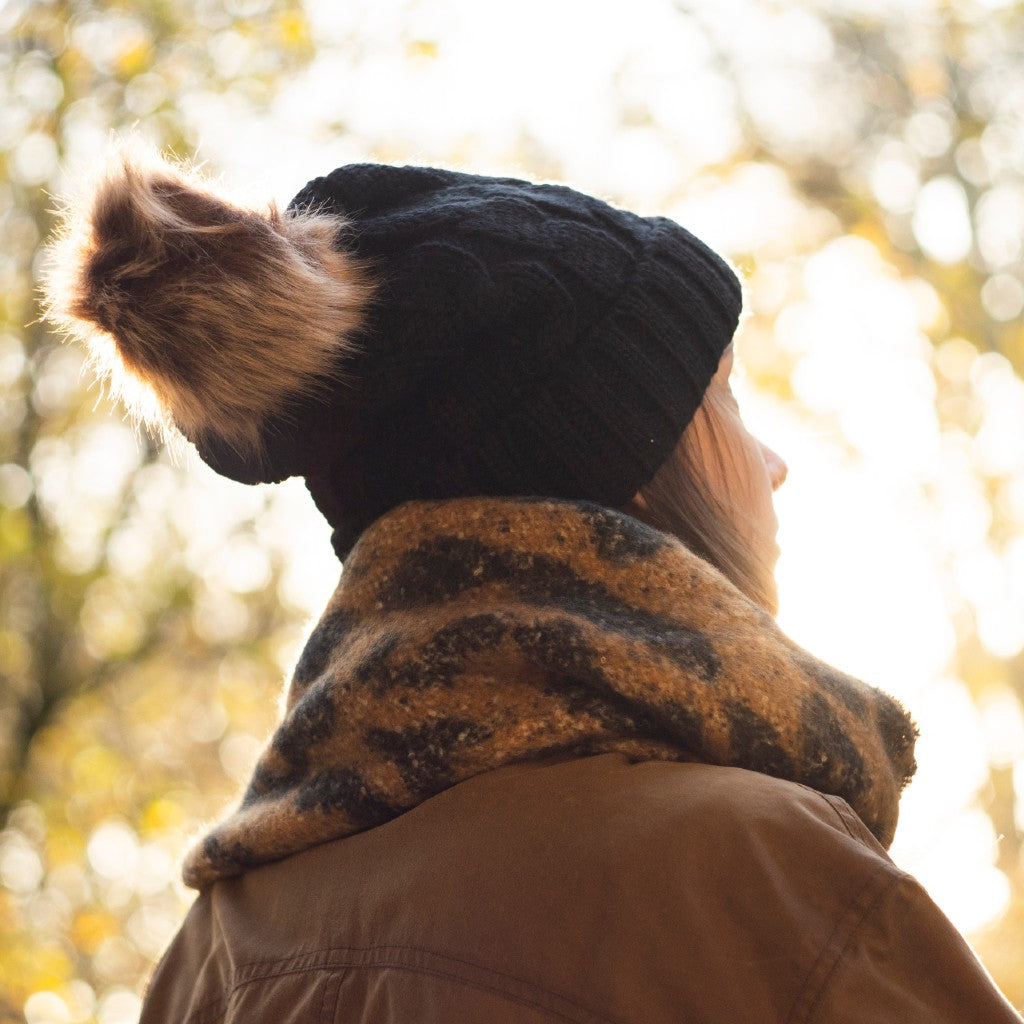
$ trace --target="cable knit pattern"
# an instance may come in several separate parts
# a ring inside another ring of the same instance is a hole
[[[282,722],[261,757],[239,809],[214,828],[186,859],[185,882],[196,889],[317,844],[380,825],[459,781],[512,762],[562,752],[582,755],[616,750],[636,759],[691,760],[756,770],[845,798],[885,847],[893,840],[900,793],[914,772],[915,726],[893,698],[811,657],[719,573],[675,540],[615,511],[587,503],[532,499],[471,498],[406,504],[383,516],[366,531],[347,560],[342,580],[297,663]]]

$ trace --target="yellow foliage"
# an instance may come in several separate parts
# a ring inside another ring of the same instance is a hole
[[[115,67],[116,74],[123,79],[127,80],[149,69],[152,62],[152,48],[148,40],[140,39],[135,41],[118,55]]]
[[[38,946],[18,945],[5,950],[5,954],[0,960],[0,989],[8,999],[20,1004],[34,991],[42,989],[57,989],[73,978],[72,965],[64,950],[55,945],[44,945]]]
[[[71,769],[75,788],[80,791],[112,790],[122,774],[123,767],[121,758],[111,750],[97,745],[92,745],[80,751],[72,760]]]
[[[885,253],[891,248],[890,243],[883,226],[876,220],[863,218],[849,228],[850,233],[871,242],[879,252]]]
[[[71,938],[77,948],[90,955],[94,954],[105,940],[116,936],[120,930],[119,922],[111,915],[101,910],[94,910],[79,914],[75,917],[71,929]]]
[[[308,23],[302,11],[296,10],[281,11],[277,16],[276,21],[277,34],[280,40],[288,49],[299,49],[309,45],[311,41]]]
[[[949,88],[949,81],[945,71],[941,65],[935,61],[924,59],[910,64],[906,69],[905,73],[907,83],[913,92],[919,96],[934,96],[943,95]]]
[[[31,531],[27,518],[21,509],[3,509],[0,513],[0,553],[5,561],[23,554],[27,549],[31,539]]]
[[[439,43],[435,40],[421,39],[417,39],[409,42],[406,48],[406,56],[411,59],[434,59],[438,57],[439,51]]]
[[[166,912],[167,888],[155,885],[164,853],[184,843],[184,832],[237,793],[231,773],[248,763],[254,740],[273,728],[279,680],[274,624],[260,641],[227,654],[186,630],[198,590],[175,565],[147,558],[138,591],[127,591],[119,570],[98,562],[91,575],[69,570],[59,557],[61,531],[26,507],[0,510],[0,568],[14,615],[0,630],[0,674],[16,680],[2,713],[20,714],[14,701],[45,659],[21,635],[26,607],[49,632],[62,659],[48,681],[57,711],[35,733],[27,764],[0,763],[0,790],[29,798],[41,819],[22,831],[51,874],[37,891],[15,895],[0,887],[0,1023],[24,1021],[20,1010],[31,993],[52,991],[75,1006],[67,982],[86,988],[105,978],[104,961],[130,986],[148,965],[123,936],[135,910]],[[875,118],[834,176],[787,160],[751,119],[743,146],[716,154],[701,174],[726,180],[755,154],[789,174],[794,198],[840,230],[868,240],[896,273],[923,280],[941,299],[937,321],[919,320],[936,343],[938,405],[956,429],[976,430],[981,419],[970,373],[980,350],[996,349],[1024,368],[1024,323],[988,321],[978,297],[984,273],[968,260],[951,267],[934,264],[916,248],[909,222],[915,174],[960,173],[975,206],[991,173],[1019,182],[1012,155],[1017,135],[987,111],[1002,101],[983,74],[989,48],[994,69],[1007,60],[1004,11],[978,21],[963,3],[938,4],[936,18],[950,27],[944,46],[931,46],[924,32],[910,57],[900,47],[902,32],[859,31],[860,21],[814,7],[823,23],[851,33],[870,59]],[[284,73],[314,56],[317,43],[300,0],[111,2],[90,4],[20,3],[12,38],[24,40],[0,74],[12,104],[27,102],[25,121],[12,117],[10,146],[0,155],[1,199],[46,234],[50,201],[17,184],[17,145],[27,133],[50,134],[64,159],[67,143],[143,117],[141,129],[187,151],[195,123],[178,109],[174,95],[230,92],[256,112],[266,107]],[[768,297],[746,327],[745,358],[761,389],[791,400],[793,360],[770,334],[771,321],[795,299],[804,249],[828,229],[788,234],[781,221],[770,245],[744,254],[739,262]],[[525,107],[521,142],[507,142],[505,156],[488,150],[489,124],[457,123],[463,111],[440,111],[438,148],[424,147],[432,160],[474,167],[506,158],[545,178],[579,166],[568,147],[533,141]],[[16,231],[6,240],[5,259],[21,270],[5,274],[0,296],[0,332],[13,332],[41,367],[53,339],[30,325],[32,232]],[[1024,879],[1016,879],[1011,911],[977,940],[986,961],[1015,1003],[1024,1003]],[[136,884],[100,870],[85,856],[89,836],[105,821],[134,827],[147,841]],[[966,610],[955,670],[973,693],[1010,687],[1021,664],[988,655]],[[15,401],[0,422],[1,462],[15,457],[27,439],[40,438],[40,453],[68,424],[58,413]],[[448,45],[445,26],[432,21],[393,35],[386,55],[443,73],[460,48]],[[869,179],[878,155],[911,172],[906,215],[871,205]],[[59,125],[17,91],[46,61],[64,88]],[[409,162],[409,138],[384,118],[381,132],[366,131],[357,144],[386,162]],[[129,82],[157,65],[168,96],[158,114],[133,114]],[[204,43],[218,34],[244,36],[242,52],[260,51],[261,61],[223,61]],[[345,43],[346,61],[379,54],[382,41],[355,29]],[[893,145],[897,126],[908,125],[915,114],[925,148],[915,156]],[[635,82],[608,119],[632,124],[645,98]],[[153,610],[165,607],[158,617],[157,650],[131,657]],[[245,597],[254,622],[281,616],[269,586],[266,598]],[[957,60],[960,38],[981,24],[975,66]],[[643,123],[674,151],[672,122],[644,114]],[[1019,500],[1006,504],[1001,530],[1018,530]],[[115,658],[114,671],[97,687],[96,669],[105,655]],[[929,150],[946,132],[949,151],[939,157]],[[961,164],[963,139],[981,154]],[[770,197],[764,197],[766,224],[774,223]],[[34,597],[14,572],[30,577]],[[851,77],[850,89],[864,87],[864,78]],[[110,516],[135,516],[127,505]],[[356,0],[369,13],[377,0]],[[963,169],[979,165],[977,181]],[[59,461],[72,465],[72,447]],[[114,581],[88,588],[106,575]]]
[[[46,863],[52,867],[80,861],[85,846],[84,837],[79,829],[60,823],[51,823],[47,831],[46,840]]]
[[[1018,324],[1010,327],[1007,332],[1007,343],[1003,352],[1011,359],[1015,366],[1024,366],[1024,324]]]
[[[60,987],[72,978],[72,965],[69,958],[63,949],[54,944],[33,950],[35,987],[50,989]]]
[[[6,889],[0,887],[0,935],[9,935],[22,926],[22,916],[20,910]]]
[[[139,829],[141,833],[147,835],[170,832],[180,829],[184,826],[186,819],[185,811],[179,804],[168,798],[159,798],[150,801],[144,809],[139,820]]]
[[[0,632],[0,673],[9,679],[20,676],[30,667],[31,653],[27,643],[20,635],[13,631],[4,630]]]
[[[973,937],[973,943],[988,969],[993,973],[1007,998],[1018,1008],[1024,1008],[1024,902],[1018,888],[1018,896],[1002,919],[980,934]]]

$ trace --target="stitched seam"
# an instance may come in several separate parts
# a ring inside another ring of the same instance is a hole
[[[347,965],[353,967],[362,968],[392,967],[441,978],[497,995],[508,1001],[517,1003],[571,1024],[621,1024],[613,1018],[598,1017],[593,1011],[575,1004],[585,1016],[574,1015],[570,1016],[538,1001],[514,994],[496,986],[469,979],[456,974],[442,971],[438,969],[414,966],[397,962],[384,961],[368,965]],[[543,992],[547,991],[539,986],[532,986]],[[558,996],[566,1002],[573,1001]],[[555,993],[545,993],[551,995]]]
[[[597,1016],[593,1011],[555,993],[551,993],[539,986],[530,985],[539,991],[556,997],[578,1008],[584,1016],[574,1014],[570,1016],[539,1001],[518,995],[496,985],[490,985],[483,981],[470,979],[453,972],[446,972],[437,968],[409,964],[399,960],[377,960],[368,964],[343,961],[321,966],[303,966],[260,974],[238,983],[232,988],[232,994],[249,985],[274,978],[300,974],[315,970],[325,970],[330,966],[337,966],[349,969],[367,969],[390,968],[409,971],[443,979],[494,994],[508,1001],[517,1003],[571,1024],[622,1024],[617,1019]],[[335,1007],[335,1017],[324,1019],[328,1021],[335,1021],[340,998],[340,984],[336,990]]]
[[[326,981],[324,986],[320,1012],[320,1024],[333,1024],[337,1019],[337,1010],[339,998],[341,976],[339,972],[333,972]],[[335,997],[331,999],[332,992]],[[333,1002],[333,1006],[329,1005]]]
[[[543,1011],[570,1022],[584,1020],[617,1024],[614,1018],[600,1016],[593,1010],[566,996],[520,977],[479,964],[473,961],[412,945],[386,945],[367,947],[325,947],[299,956],[277,961],[255,961],[239,966],[234,973],[230,994],[253,982],[332,967],[357,968],[387,967],[408,970],[451,980],[497,994],[503,997]],[[493,977],[497,981],[492,984],[434,966],[411,964],[400,958],[401,953],[417,953],[463,966]],[[585,1016],[567,1016],[563,1012],[511,992],[498,983],[497,979],[530,988],[563,1002]],[[362,962],[353,954],[370,954],[370,962]],[[397,955],[389,957],[380,955],[390,952]]]
[[[853,839],[862,842],[862,838],[856,835],[851,827],[846,815],[836,803],[828,796],[824,794],[819,794],[827,805],[839,820],[847,834]]]
[[[199,1007],[187,1016],[186,1020],[195,1024],[208,1024],[213,1021],[222,1020],[225,1016],[227,1011],[228,999],[224,997],[218,997]]]
[[[856,924],[850,931],[846,939],[819,987],[813,1003],[809,1006],[807,1020],[809,1020],[821,1001],[829,982],[835,973],[840,963],[852,944],[855,937],[872,912],[892,890],[896,885],[904,880],[904,876],[900,874],[891,879],[880,891],[864,910]]]
[[[464,966],[521,984],[522,978],[484,965],[472,960],[446,953],[439,953],[429,948],[416,945],[396,944],[385,944],[365,947],[348,946],[332,947],[323,947],[295,957],[272,961],[253,961],[239,966],[235,972],[235,979],[251,980],[247,972],[263,967],[293,963],[301,970],[300,961],[310,960],[309,966],[327,966],[331,961],[319,959],[325,955],[353,953],[369,954],[388,951],[424,954],[435,958]],[[252,978],[263,976],[259,974],[252,974]],[[549,994],[559,995],[551,991]]]
[[[857,893],[833,930],[808,975],[802,990],[794,1003],[786,1024],[808,1024],[820,1003],[827,985],[860,929],[871,913],[896,885],[907,877],[900,871],[891,876],[885,875],[879,879],[868,883]]]
[[[872,835],[869,830],[847,799],[837,795],[825,793],[815,789],[811,786],[794,780],[785,780],[823,801],[839,819],[848,835],[859,843],[864,844],[865,840],[865,834]],[[857,825],[851,826],[851,816],[855,819]]]

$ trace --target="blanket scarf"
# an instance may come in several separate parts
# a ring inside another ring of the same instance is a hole
[[[783,634],[773,619],[681,543],[623,514],[588,503],[533,499],[471,498],[406,504],[386,514],[365,532],[345,563],[341,581],[295,667],[280,724],[261,756],[239,808],[219,824],[187,855],[185,883],[196,889],[292,853],[384,823],[448,787],[502,765],[562,753],[571,756],[620,751],[635,760],[697,761],[764,772],[845,798],[886,848],[894,836],[900,793],[914,772],[915,726],[893,698],[817,660]]]

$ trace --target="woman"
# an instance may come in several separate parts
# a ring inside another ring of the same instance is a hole
[[[888,859],[901,791],[913,773],[914,724],[895,700],[811,658],[775,626],[773,490],[785,479],[786,465],[745,431],[728,384],[741,287],[728,265],[676,223],[616,210],[568,189],[419,168],[346,166],[305,186],[284,215],[241,210],[179,168],[120,161],[81,210],[50,286],[52,318],[88,339],[123,392],[133,380],[153,392],[163,415],[218,472],[251,484],[300,474],[330,524],[344,576],[295,668],[281,723],[260,759],[240,806],[189,853],[184,878],[201,893],[150,984],[142,1021],[620,1021],[1019,1021],[928,895]]]

